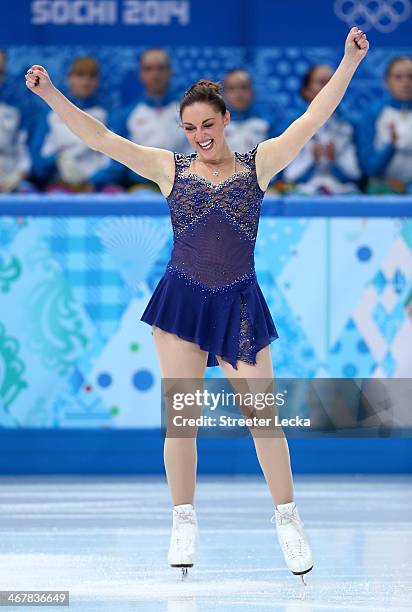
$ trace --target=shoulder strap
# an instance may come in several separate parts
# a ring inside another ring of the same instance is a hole
[[[176,169],[176,174],[178,175],[184,170],[190,166],[191,161],[191,157],[192,156],[183,154],[176,152],[174,152],[175,165]]]
[[[251,168],[255,168],[255,159],[258,146],[258,143],[254,148],[245,153],[239,153],[237,154],[239,161],[240,161],[247,166]]]

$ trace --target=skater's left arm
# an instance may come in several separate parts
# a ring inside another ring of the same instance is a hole
[[[345,52],[339,66],[329,81],[316,96],[304,114],[296,120],[278,137],[269,139],[259,144],[256,155],[256,169],[259,184],[265,191],[272,177],[288,165],[317,131],[331,116],[341,101],[352,78],[358,66],[368,51],[369,43],[364,33],[355,27],[350,30],[345,43]]]

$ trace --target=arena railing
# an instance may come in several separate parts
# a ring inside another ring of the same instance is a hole
[[[168,208],[165,198],[158,194],[146,191],[137,193],[109,195],[105,194],[46,194],[0,195],[0,215],[66,216],[135,215],[163,216],[168,214]],[[266,195],[262,207],[262,216],[299,217],[412,217],[412,195],[392,196],[374,196],[364,195],[311,197],[307,196],[276,196]]]

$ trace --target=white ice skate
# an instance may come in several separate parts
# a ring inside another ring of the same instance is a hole
[[[296,575],[300,575],[304,584],[306,584],[302,576],[313,568],[313,560],[311,548],[308,538],[303,529],[304,524],[300,518],[295,502],[285,503],[275,506],[275,513],[270,522],[276,523],[277,535],[288,568]]]
[[[173,524],[168,559],[169,564],[173,567],[178,567],[182,568],[182,577],[186,576],[189,567],[192,567],[197,556],[198,538],[199,540],[197,519],[195,510],[191,504],[174,505],[173,512]]]

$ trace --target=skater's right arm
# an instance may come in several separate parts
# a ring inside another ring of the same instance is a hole
[[[33,65],[26,75],[26,86],[34,93],[43,98],[53,111],[60,117],[73,133],[77,136],[89,147],[100,152],[125,165],[140,175],[157,183],[163,194],[167,196],[173,185],[175,170],[174,156],[172,152],[158,148],[142,146],[112,132],[101,122],[71,103],[52,83],[47,72],[42,66]]]

